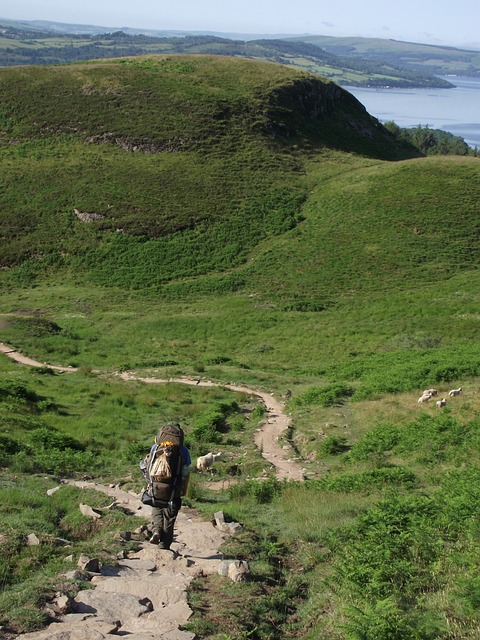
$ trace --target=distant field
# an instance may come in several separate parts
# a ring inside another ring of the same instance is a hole
[[[343,61],[360,59],[368,63],[368,61],[395,65],[400,64],[413,70],[423,69],[441,75],[455,74],[479,77],[480,71],[480,52],[474,50],[468,51],[451,47],[442,47],[416,43],[404,42],[388,39],[350,37],[308,36],[294,39],[321,47],[328,52],[343,58]]]
[[[49,64],[153,53],[221,55],[246,57],[289,65],[296,65],[295,59],[300,60],[299,68],[306,68],[316,74],[321,67],[325,76],[341,83],[346,72],[354,74],[348,77],[348,81],[359,86],[385,86],[384,75],[388,80],[388,86],[409,87],[449,87],[449,82],[436,76],[452,73],[475,75],[480,69],[480,57],[472,52],[462,51],[455,53],[455,49],[382,40],[355,38],[330,38],[319,36],[304,38],[245,40],[234,40],[215,36],[186,34],[181,37],[174,37],[161,33],[134,34],[117,31],[108,33],[87,33],[81,36],[74,27],[68,34],[68,25],[52,25],[51,30],[45,25],[46,31],[42,32],[36,23],[29,29],[27,24],[8,21],[3,24],[3,33],[0,37],[0,65],[7,66],[25,64]]]

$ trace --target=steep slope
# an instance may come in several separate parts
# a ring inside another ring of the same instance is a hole
[[[153,153],[164,151],[207,149],[222,144],[224,138],[274,133],[308,138],[307,142],[335,144],[338,124],[347,129],[350,139],[349,143],[336,142],[344,150],[355,149],[378,157],[395,158],[398,153],[390,136],[353,96],[327,80],[283,66],[255,61],[214,56],[151,56],[50,67],[32,67],[1,70],[2,104],[3,113],[2,136],[5,140],[13,139],[52,138],[59,134],[77,134],[82,140],[92,142],[113,142],[129,149]],[[322,140],[328,130],[331,139]]]

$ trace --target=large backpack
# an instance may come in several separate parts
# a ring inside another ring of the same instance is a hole
[[[145,461],[146,465],[146,478],[148,485],[147,490],[152,499],[153,506],[164,507],[180,496],[182,480],[182,467],[184,463],[181,450],[184,442],[184,432],[177,423],[169,423],[160,428],[155,440],[155,444],[152,448]]]

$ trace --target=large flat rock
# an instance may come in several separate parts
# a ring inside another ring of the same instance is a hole
[[[79,592],[72,603],[72,610],[78,613],[93,613],[98,618],[113,624],[118,622],[122,624],[124,620],[134,617],[138,617],[148,612],[151,608],[149,603],[139,601],[146,599],[142,596],[138,596],[123,592],[106,592],[96,589],[84,590]]]
[[[90,584],[95,588],[80,591],[72,603],[72,613],[64,616],[63,621],[49,625],[44,631],[18,636],[28,640],[103,640],[122,635],[130,640],[193,640],[195,635],[182,629],[193,613],[187,602],[187,589],[192,579],[199,575],[216,574],[223,556],[218,550],[229,534],[220,531],[210,522],[202,521],[192,510],[182,509],[177,518],[173,543],[170,551],[162,550],[146,541],[142,543],[140,551],[131,553],[129,557],[101,567],[101,574],[93,577]],[[78,487],[103,491],[133,515],[150,519],[150,508],[141,504],[138,495],[123,491],[118,487],[109,487],[89,482],[71,482]]]

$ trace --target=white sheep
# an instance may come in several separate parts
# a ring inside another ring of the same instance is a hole
[[[441,408],[445,406],[447,402],[445,398],[439,399],[441,400],[436,401],[436,406],[437,408]]]
[[[429,394],[424,394],[418,399],[418,403],[421,404],[429,401],[432,396]]]
[[[221,451],[217,454],[210,452],[197,458],[196,467],[198,471],[203,471],[211,468],[215,461],[221,457]]]
[[[425,395],[436,396],[438,392],[437,389],[432,389],[434,388],[430,389],[424,390],[422,395]]]
[[[459,389],[454,389],[450,390],[448,394],[451,397],[459,396],[462,391],[462,387],[457,388]]]

